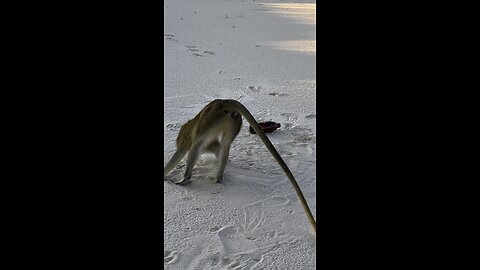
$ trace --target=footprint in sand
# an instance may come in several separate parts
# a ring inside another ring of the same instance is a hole
[[[219,226],[215,226],[211,228],[208,230],[211,232],[218,232],[220,228]]]
[[[204,56],[200,51],[200,50],[197,46],[191,45],[186,45],[187,51],[193,52],[192,54],[195,56]],[[214,53],[216,52],[208,50],[204,50],[203,53],[205,54],[212,55],[212,56],[216,54]]]
[[[221,229],[217,234],[223,246],[226,255],[234,255],[241,254],[250,253],[254,252],[258,250],[258,248],[253,241],[246,239],[241,231],[236,227],[232,226],[228,226]]]
[[[172,34],[164,34],[164,36],[167,40],[176,41],[178,41],[173,37],[176,37]]]
[[[262,86],[254,87],[256,86],[250,85],[252,86],[248,86],[248,89],[253,92],[257,92],[261,90],[262,90]]]
[[[179,130],[181,126],[179,123],[169,123],[171,124],[167,124],[166,127],[169,130],[176,131],[174,130]]]
[[[289,95],[285,93],[273,92],[271,93],[269,93],[269,95],[274,96],[284,97],[289,96]]]
[[[255,205],[245,205],[243,209],[245,214],[243,226],[244,230],[248,231],[250,232],[254,230],[265,223],[265,211],[261,210],[259,211],[255,209]],[[255,240],[253,238],[249,237],[247,237],[247,239],[251,240]]]
[[[199,52],[199,51],[198,47],[193,45],[185,45],[185,46],[189,52],[193,52],[192,55],[200,57],[204,56]]]
[[[283,113],[280,115],[284,117],[288,120],[286,121],[294,121],[298,120],[298,116],[296,114],[290,113]]]
[[[275,207],[273,208],[279,207],[283,207],[287,205],[290,201],[288,198],[284,197],[274,197],[270,199],[272,200],[266,200],[265,203],[265,207]]]
[[[164,264],[174,264],[179,261],[179,256],[177,251],[174,251],[164,250]]]

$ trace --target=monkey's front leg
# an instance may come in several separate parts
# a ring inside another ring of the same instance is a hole
[[[185,185],[189,183],[190,183],[190,181],[195,163],[199,157],[200,153],[201,143],[196,143],[189,152],[187,157],[185,174],[183,179],[177,182],[175,183]]]
[[[175,153],[174,155],[167,164],[164,169],[164,176],[166,176],[170,171],[174,169],[181,160],[183,157],[187,152],[186,150],[182,149],[178,149]]]

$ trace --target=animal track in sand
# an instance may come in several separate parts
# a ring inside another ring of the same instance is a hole
[[[253,92],[257,92],[261,90],[262,88],[262,86],[254,87],[256,86],[250,85],[252,86],[248,86],[248,89],[252,91]]]
[[[211,232],[218,232],[221,228],[219,226],[215,226],[211,228],[208,230]]]
[[[189,52],[193,52],[192,55],[200,57],[204,56],[205,53],[206,54],[211,56],[215,55],[215,52],[210,50],[203,50],[203,55],[200,51],[200,48],[194,45],[185,45],[185,46]]]
[[[234,226],[228,227],[220,227],[212,228],[210,235],[205,237],[199,237],[191,242],[191,244],[174,254],[168,250],[164,252],[164,269],[259,269],[254,267],[264,260],[262,253],[253,242],[244,238],[240,231],[236,230]],[[188,254],[188,256],[178,256],[179,253],[184,254]],[[176,258],[172,258],[176,255]]]
[[[266,220],[265,217],[265,211],[263,211],[260,207],[260,211],[257,212],[259,213],[252,214],[252,210],[254,210],[258,208],[258,204],[253,204],[249,205],[244,205],[243,209],[244,213],[244,222],[242,226],[246,231],[253,231],[259,227],[259,226],[264,224]],[[254,239],[251,239],[247,238],[247,239],[252,240]]]
[[[164,34],[164,37],[168,40],[177,42],[179,41],[174,38],[175,36],[172,34]]]
[[[283,207],[287,205],[290,201],[289,199],[285,197],[281,197],[277,196],[278,197],[272,197],[271,200],[267,200],[263,203],[265,203],[265,207]]]
[[[273,93],[269,93],[269,95],[274,96],[284,97],[289,96],[289,95],[285,93],[271,92]]]
[[[194,45],[185,45],[185,46],[189,52],[193,52],[192,55],[196,56],[201,57],[203,56],[199,51],[198,47]]]
[[[179,130],[181,126],[179,123],[169,123],[171,124],[167,124],[166,127],[168,129],[174,131]]]
[[[164,250],[164,264],[174,264],[179,261],[179,255],[177,251],[174,251]]]
[[[298,116],[296,114],[292,113],[281,113],[283,114],[279,114],[287,119],[287,121],[294,121],[298,120]]]
[[[249,253],[256,251],[258,248],[254,242],[246,238],[240,230],[240,229],[234,226],[227,226],[218,231],[217,234],[223,246],[226,255],[235,255]]]

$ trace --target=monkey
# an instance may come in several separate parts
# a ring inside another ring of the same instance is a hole
[[[164,168],[164,177],[173,169],[174,169],[184,156],[187,155],[185,172],[182,180],[174,182],[176,184],[188,184],[191,178],[194,165],[198,158],[203,153],[214,153],[219,162],[219,166],[214,179],[217,183],[222,180],[224,172],[228,159],[231,144],[241,130],[243,116],[253,128],[269,151],[285,173],[293,186],[310,223],[316,234],[316,222],[298,184],[289,168],[249,111],[246,107],[236,100],[226,99],[216,99],[204,107],[196,116],[181,127],[176,142],[177,150]]]
[[[179,134],[176,141],[177,150],[173,157],[167,164],[164,170],[164,176],[168,174],[188,152],[187,164],[183,180],[175,183],[178,184],[184,184],[188,183],[191,177],[194,165],[201,153],[208,152],[215,154],[220,163],[215,179],[216,182],[220,182],[223,177],[223,173],[227,163],[230,146],[233,141],[240,131],[242,124],[242,119],[239,113],[227,107],[219,100],[215,100],[209,104],[194,118],[181,127]]]

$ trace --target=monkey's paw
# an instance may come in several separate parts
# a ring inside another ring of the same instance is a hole
[[[190,177],[186,178],[185,178],[179,181],[175,182],[174,183],[178,185],[186,185],[190,183],[191,182]]]

